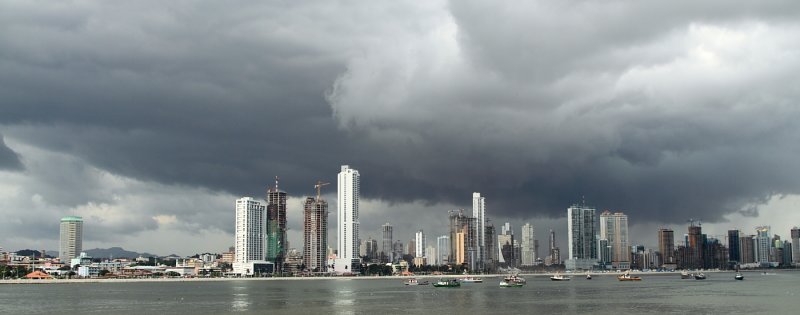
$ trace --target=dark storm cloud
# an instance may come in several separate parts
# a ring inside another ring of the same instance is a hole
[[[0,133],[0,170],[19,170],[23,169],[23,167],[18,154],[6,146],[3,136]]]
[[[184,5],[142,1],[121,3],[99,1],[55,6],[34,2],[0,3],[0,126],[5,135],[20,142],[77,157],[79,161],[138,181],[259,196],[275,175],[282,176],[281,186],[293,195],[311,194],[314,180],[333,181],[340,164],[350,164],[361,171],[365,197],[392,203],[447,204],[469,206],[472,191],[484,192],[494,217],[562,216],[566,207],[584,197],[594,205],[626,211],[638,220],[677,222],[696,216],[709,220],[759,204],[773,195],[800,193],[796,156],[800,152],[797,103],[800,93],[793,83],[798,81],[797,9],[786,3],[732,5],[727,2],[684,3],[634,2],[530,1],[495,3],[466,1],[373,3],[243,2],[232,5],[209,1]],[[133,229],[150,230],[156,226],[153,216],[168,214],[205,226],[231,231],[223,215],[192,215],[193,208],[142,203],[143,212]],[[89,182],[84,193],[50,191],[41,195],[50,203],[71,208],[92,201],[116,204],[101,192],[105,182]],[[169,198],[135,184],[137,195]],[[0,145],[0,161],[17,155]],[[214,212],[198,204],[201,213]]]

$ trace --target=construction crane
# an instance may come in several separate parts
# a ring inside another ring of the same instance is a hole
[[[321,196],[321,190],[322,186],[329,185],[330,183],[323,182],[320,180],[318,180],[314,187],[316,189],[317,193],[316,200],[320,200]]]

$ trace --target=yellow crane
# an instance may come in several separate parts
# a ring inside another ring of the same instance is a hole
[[[324,182],[320,180],[318,180],[314,187],[317,191],[317,193],[316,200],[320,200],[321,194],[321,190],[322,186],[328,185],[331,183]]]

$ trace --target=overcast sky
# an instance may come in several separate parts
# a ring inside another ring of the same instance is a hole
[[[532,222],[544,248],[548,228],[556,231],[565,248],[566,207],[582,199],[601,210],[621,211],[629,215],[633,243],[656,245],[656,229],[665,225],[685,234],[687,218],[701,219],[708,234],[721,235],[731,227],[752,233],[755,225],[771,225],[774,233],[787,238],[791,226],[800,225],[800,40],[800,2],[790,1],[395,1],[64,1],[0,0],[0,247],[58,249],[58,220],[65,215],[81,215],[85,221],[84,248],[116,246],[161,254],[223,251],[233,243],[234,200],[241,196],[261,196],[277,175],[289,196],[290,245],[301,247],[301,197],[312,194],[315,180],[334,182],[341,164],[350,164],[362,175],[361,235],[377,237],[381,223],[393,223],[396,239],[409,240],[416,229],[424,229],[430,237],[446,233],[447,210],[471,207],[471,193],[479,190],[487,199],[487,214],[497,226],[509,220],[517,231],[524,222]],[[335,222],[335,185],[326,186],[331,222]],[[333,223],[330,244],[335,244]]]

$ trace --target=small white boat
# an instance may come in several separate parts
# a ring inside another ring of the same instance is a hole
[[[558,273],[557,273],[549,278],[553,281],[567,281],[571,280],[571,278],[567,276],[562,275]]]
[[[735,280],[744,280],[744,278],[742,274],[738,272],[735,275]]]
[[[591,274],[587,274],[586,277],[587,280],[591,280],[592,278]]]
[[[481,283],[484,281],[480,278],[472,277],[466,277],[458,279],[459,282],[464,283]]]

